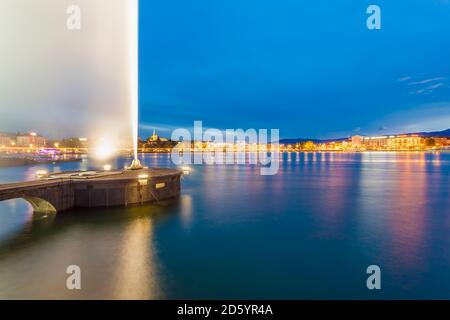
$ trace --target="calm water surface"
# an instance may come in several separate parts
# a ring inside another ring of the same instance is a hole
[[[139,207],[104,210],[76,210],[38,219],[34,217],[28,204],[23,200],[13,200],[0,203],[0,298],[125,299],[204,298],[375,298],[450,298],[450,153],[373,153],[351,154],[318,153],[300,154],[284,154],[279,174],[274,176],[260,176],[258,166],[195,166],[190,176],[183,177],[181,198],[175,200]],[[45,168],[51,172],[72,169],[88,169],[96,165],[88,162],[34,167],[0,168],[0,183],[34,178],[36,170]],[[366,289],[366,267],[373,263],[382,268],[382,291],[374,292]],[[80,265],[82,272],[82,290],[74,292],[66,289],[66,266]],[[168,155],[144,155],[142,161],[148,166],[171,166]],[[118,159],[115,165],[120,168],[131,159]]]

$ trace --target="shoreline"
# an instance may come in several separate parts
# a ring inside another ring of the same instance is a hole
[[[50,164],[67,163],[70,162],[81,162],[82,160],[81,158],[63,159],[35,159],[31,158],[13,157],[1,157],[0,155],[0,168],[16,167],[25,166],[39,165]]]

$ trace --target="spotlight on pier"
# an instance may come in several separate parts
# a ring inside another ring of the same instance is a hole
[[[37,171],[36,174],[38,180],[39,180],[48,175],[48,172],[44,170],[39,170],[41,171]]]
[[[105,164],[103,168],[104,170],[105,171],[111,171],[112,166],[108,164],[106,166]]]
[[[185,166],[181,168],[184,175],[189,175],[191,173],[191,169],[189,167]]]
[[[140,185],[147,185],[148,183],[148,177],[150,177],[146,174],[142,174],[138,176],[139,181],[138,179],[138,181]]]

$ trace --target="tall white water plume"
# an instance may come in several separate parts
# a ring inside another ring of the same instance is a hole
[[[137,154],[138,106],[138,0],[76,0],[72,1],[50,0],[0,0],[0,38],[2,42],[0,65],[0,132],[35,132],[44,136],[49,140],[61,140],[65,138],[83,138],[87,143],[91,157],[102,164],[108,164],[121,152],[133,147],[135,158]]]
[[[130,90],[131,122],[134,157],[133,162],[138,165],[138,136],[139,102],[139,30],[139,0],[130,0],[129,15],[130,30],[129,39],[130,67]]]

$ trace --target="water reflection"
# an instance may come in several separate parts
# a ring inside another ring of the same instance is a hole
[[[157,259],[155,256],[155,249],[153,246],[153,222],[149,217],[144,217],[133,221],[129,223],[121,237],[118,259],[116,263],[114,282],[114,299],[153,299],[162,298],[162,294],[160,286],[158,282]]]
[[[153,236],[153,226],[161,217],[169,215],[178,205],[176,201],[141,207],[133,207],[125,210],[120,208],[108,210],[90,210],[83,212],[76,210],[42,219],[29,219],[23,225],[22,229],[6,241],[2,241],[0,248],[0,298],[49,299],[155,299],[164,297],[159,281],[159,266]],[[82,291],[70,291],[65,288],[66,268],[70,265],[79,265],[82,271]]]
[[[192,196],[188,195],[181,195],[180,198],[180,211],[181,217],[184,227],[188,228],[192,222],[193,216],[193,201]]]

